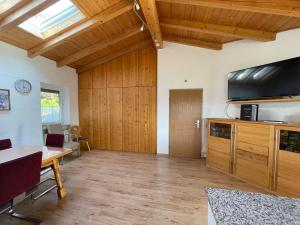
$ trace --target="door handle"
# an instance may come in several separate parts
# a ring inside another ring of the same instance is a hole
[[[198,129],[200,128],[200,120],[196,120],[194,124],[195,124]]]

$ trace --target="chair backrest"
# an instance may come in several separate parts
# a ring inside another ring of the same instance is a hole
[[[81,132],[81,128],[79,126],[75,125],[70,127],[70,131],[71,135],[76,136],[74,137],[79,137]]]
[[[52,125],[47,125],[48,134],[64,134],[64,132],[63,128],[61,124],[50,124]]]
[[[44,144],[48,147],[55,147],[62,148],[64,145],[64,138],[65,138],[63,134],[47,134],[46,139],[46,143]]]
[[[8,202],[12,199],[25,192],[36,186],[40,181],[40,176],[42,157],[42,152],[38,152],[33,154],[20,158],[13,160],[0,164],[0,179],[1,183],[0,188],[0,205],[6,204]]]
[[[7,149],[12,148],[12,144],[10,139],[3,139],[5,140],[0,140],[0,150],[3,150]]]

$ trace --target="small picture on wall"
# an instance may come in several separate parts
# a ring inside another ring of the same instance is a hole
[[[9,111],[11,110],[10,99],[10,90],[6,89],[0,89],[0,111]]]

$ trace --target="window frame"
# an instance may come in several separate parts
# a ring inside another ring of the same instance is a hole
[[[64,113],[62,112],[64,111],[63,106],[63,91],[60,89],[44,87],[41,87],[40,90],[40,95],[41,93],[41,92],[56,93],[58,93],[59,99],[59,104],[60,110],[59,117],[60,117],[59,121],[51,122],[43,122],[42,117],[42,109],[41,102],[40,103],[41,110],[41,115],[42,125],[45,126],[43,125],[59,124],[63,124],[64,119],[63,118]],[[39,100],[41,101],[41,99]]]
[[[18,25],[18,28],[30,33],[39,38],[44,40],[50,37],[79,23],[80,23],[86,19],[86,15],[70,0],[69,0],[72,4],[72,5],[55,15],[47,19],[43,22],[41,23],[46,23],[46,25],[41,25],[41,27],[37,27],[36,25],[29,22],[29,20],[30,20],[38,15],[43,13],[43,12],[56,4],[52,5],[40,12],[29,18],[25,21],[22,23]]]

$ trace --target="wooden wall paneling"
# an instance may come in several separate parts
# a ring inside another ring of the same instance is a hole
[[[107,92],[106,88],[102,88],[100,89],[92,89],[92,104],[93,102],[92,111],[93,122],[91,125],[93,128],[93,148],[103,150],[107,149]]]
[[[78,74],[78,85],[79,89],[87,89],[92,88],[92,71],[88,71],[80,74]]]
[[[156,153],[156,87],[139,87],[139,150],[140,152],[149,153]]]
[[[82,126],[86,135],[90,138],[95,149],[100,149],[152,153],[156,153],[156,49],[152,46],[144,49],[134,51],[79,75],[80,114]]]
[[[82,135],[89,138],[90,143],[90,147],[94,148],[93,143],[93,128],[92,123],[93,125],[92,115],[93,111],[92,94],[92,90],[90,89],[79,89],[79,113],[80,111],[79,118],[79,123],[82,130]]]
[[[97,67],[92,70],[92,87],[95,88],[106,88],[107,86],[107,77],[106,64],[104,64]]]
[[[123,142],[122,144],[123,138],[123,127],[122,122],[123,124],[122,117],[122,88],[107,88],[107,108],[108,118],[107,123],[108,121],[107,138],[107,146],[109,150],[113,150],[122,151],[123,147]]]
[[[157,78],[157,52],[155,48],[153,47],[147,47],[140,49],[138,53],[139,54],[138,58],[139,80],[139,86],[156,86]]]
[[[139,146],[139,125],[138,121],[139,121],[138,115],[139,97],[139,88],[137,87],[129,87],[127,88],[123,88],[123,150],[125,151],[129,151],[138,152]]]
[[[138,86],[138,81],[139,77],[138,70],[138,52],[136,51],[134,51],[123,56],[123,87],[134,87]]]
[[[107,63],[107,87],[122,87],[123,85],[123,68],[122,57],[115,59]]]

